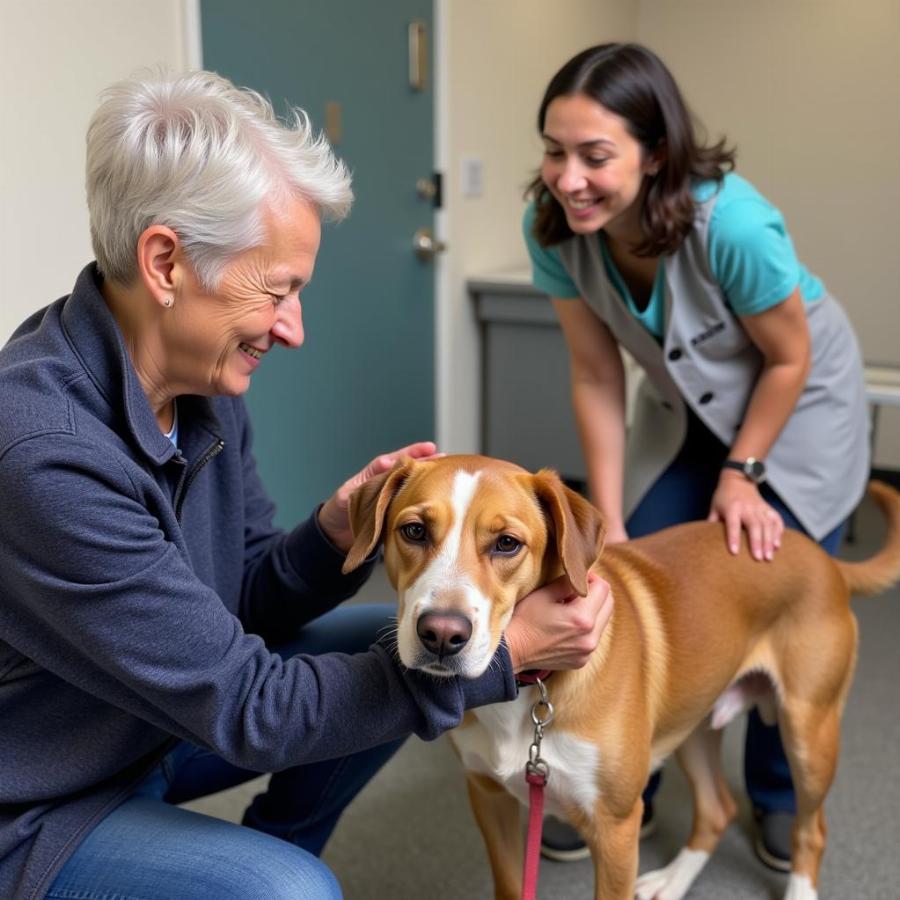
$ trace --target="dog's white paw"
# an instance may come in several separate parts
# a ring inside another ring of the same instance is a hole
[[[681,900],[687,893],[692,884],[709,859],[710,854],[704,851],[683,848],[672,862],[665,868],[646,873],[637,879],[635,887],[635,897],[639,900]]]
[[[818,900],[818,893],[816,889],[812,884],[808,876],[803,875],[791,874],[789,880],[787,890],[784,896],[784,900]]]

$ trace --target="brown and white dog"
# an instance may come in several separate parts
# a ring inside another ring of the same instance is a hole
[[[595,567],[613,588],[614,613],[589,663],[580,670],[555,673],[546,684],[556,713],[540,749],[552,772],[546,788],[547,810],[571,821],[585,837],[594,858],[596,898],[677,900],[686,894],[737,811],[718,761],[721,728],[736,715],[756,703],[765,719],[779,722],[796,789],[797,813],[792,839],[793,868],[784,900],[815,900],[826,831],[822,803],[835,775],[841,715],[854,671],[858,627],[849,606],[850,592],[875,593],[900,578],[900,494],[875,482],[869,489],[889,518],[886,547],[865,563],[837,562],[801,534],[788,530],[772,563],[755,562],[745,547],[737,557],[727,551],[721,525],[699,521],[601,550],[603,528],[599,513],[548,469],[533,475],[512,464],[477,456],[450,456],[427,461],[407,460],[361,487],[350,503],[355,539],[344,568],[352,571],[383,539],[386,570],[399,595],[398,650],[402,664],[440,676],[478,677],[490,663],[517,601],[565,571],[578,594],[586,594],[588,568]],[[451,738],[466,769],[471,803],[487,846],[498,898],[519,898],[523,857],[518,805],[528,799],[523,771],[533,733],[530,711],[538,690],[529,686],[514,701],[471,710]],[[693,789],[694,821],[689,841],[669,866],[636,879],[643,790],[650,772],[674,751]]]

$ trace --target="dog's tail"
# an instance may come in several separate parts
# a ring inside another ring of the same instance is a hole
[[[881,549],[873,556],[866,560],[858,562],[837,561],[840,570],[851,592],[856,594],[867,595],[876,594],[889,588],[900,580],[900,493],[886,483],[871,480],[868,487],[868,492],[880,508],[887,521],[887,532],[885,541]]]

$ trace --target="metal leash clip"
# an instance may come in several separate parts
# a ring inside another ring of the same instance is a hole
[[[549,764],[540,756],[540,750],[544,728],[552,722],[554,715],[554,709],[552,704],[549,700],[546,688],[542,680],[538,677],[535,681],[540,693],[540,697],[531,707],[531,717],[534,724],[534,739],[529,749],[529,759],[526,765],[526,776],[536,776],[541,778],[546,782],[549,778]]]

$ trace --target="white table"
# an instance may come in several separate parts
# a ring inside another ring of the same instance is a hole
[[[872,408],[871,446],[874,452],[879,412],[882,406],[900,406],[900,366],[865,366],[865,375],[867,399]]]

